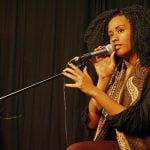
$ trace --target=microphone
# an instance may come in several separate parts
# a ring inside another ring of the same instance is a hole
[[[96,51],[94,51],[84,54],[83,55],[74,57],[71,61],[76,61],[74,62],[79,61],[85,61],[91,58],[91,57],[98,56],[110,55],[115,49],[114,45],[110,44],[107,44],[105,47],[105,48],[100,49]]]

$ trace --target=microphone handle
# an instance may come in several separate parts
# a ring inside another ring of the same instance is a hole
[[[80,56],[78,56],[72,59],[74,61],[82,61],[80,62],[85,61],[86,61],[92,57],[98,56],[102,56],[108,54],[108,53],[107,49],[100,49],[100,50],[87,53]]]
[[[106,50],[107,49],[100,49],[102,50],[95,51],[85,54],[80,57],[80,59],[88,59],[92,57],[100,55],[100,56],[104,55],[108,53]]]

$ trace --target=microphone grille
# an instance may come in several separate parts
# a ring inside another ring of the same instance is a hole
[[[106,48],[108,52],[108,54],[110,54],[115,50],[115,46],[112,44],[108,44],[107,43]]]

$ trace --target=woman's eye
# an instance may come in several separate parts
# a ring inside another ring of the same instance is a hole
[[[125,29],[120,29],[119,28],[118,33],[122,33],[124,30]]]
[[[112,37],[113,35],[114,34],[109,34],[109,37]]]

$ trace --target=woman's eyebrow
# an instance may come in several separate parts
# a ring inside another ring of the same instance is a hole
[[[126,25],[119,25],[115,27],[115,29],[119,29],[117,28],[124,26],[122,27],[126,27]],[[113,31],[111,30],[108,31],[109,33]]]

